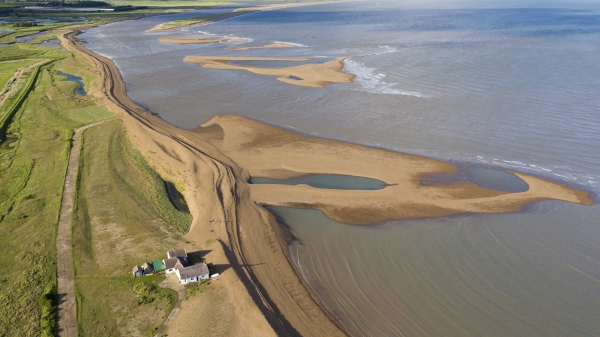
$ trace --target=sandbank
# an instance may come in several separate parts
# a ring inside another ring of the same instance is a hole
[[[344,65],[343,62],[345,58],[338,58],[334,60],[318,64],[306,64],[297,66],[280,68],[273,68],[251,67],[227,63],[231,61],[267,60],[278,61],[276,60],[288,61],[304,61],[311,60],[311,58],[286,58],[264,57],[216,57],[194,56],[186,56],[184,61],[201,65],[205,68],[213,69],[236,70],[245,70],[257,74],[273,76],[277,76],[278,80],[290,84],[312,87],[325,87],[332,83],[352,83],[355,76],[344,72],[343,69]],[[300,78],[295,80],[293,77]]]
[[[260,204],[279,206],[320,208],[328,217],[343,223],[359,225],[375,223],[390,219],[401,219],[445,216],[460,213],[503,213],[519,211],[523,205],[536,201],[551,199],[591,205],[592,201],[586,192],[561,184],[518,172],[513,172],[530,186],[527,192],[511,193],[484,188],[469,182],[463,182],[447,185],[422,186],[420,182],[423,174],[448,173],[455,172],[455,166],[438,160],[333,140],[307,136],[243,117],[231,116],[218,116],[202,125],[208,127],[218,125],[222,130],[222,140],[214,143],[221,151],[254,176],[281,179],[312,173],[331,173],[365,177],[381,180],[389,184],[385,189],[354,191],[315,188],[307,185],[296,186],[273,184],[250,185],[251,199]]]
[[[189,233],[185,235],[185,239],[201,247],[209,238],[217,241],[210,246],[210,261],[231,266],[219,276],[219,283],[232,306],[232,323],[241,336],[347,336],[344,330],[322,305],[319,299],[307,289],[288,258],[288,252],[273,216],[249,198],[248,173],[216,148],[208,139],[218,142],[219,134],[218,129],[213,140],[210,131],[204,134],[183,130],[173,126],[134,103],[126,94],[126,85],[114,61],[86,49],[76,37],[79,31],[71,31],[60,37],[63,47],[72,52],[78,52],[98,70],[101,80],[92,82],[88,95],[96,97],[98,103],[119,114],[133,144],[150,162],[166,180],[182,182],[184,196],[193,218]],[[187,324],[203,324],[195,321]],[[220,222],[211,222],[212,218]]]
[[[276,42],[278,43],[274,43],[261,46],[251,47],[230,47],[225,49],[229,50],[244,51],[248,50],[257,49],[261,49],[282,48],[293,48],[297,46],[287,43],[282,43]]]
[[[516,173],[530,185],[527,192],[509,193],[486,189],[467,183],[438,186],[420,186],[422,174],[453,172],[456,167],[442,161],[349,143],[303,135],[240,116],[217,116],[193,131],[178,129],[134,103],[126,94],[126,85],[114,62],[87,49],[76,39],[77,31],[67,33],[59,39],[68,51],[81,53],[98,71],[102,81],[92,81],[88,94],[96,97],[99,103],[120,114],[132,143],[152,164],[166,180],[180,182],[193,219],[190,231],[185,237],[189,241],[200,245],[210,238],[217,240],[210,248],[210,261],[231,266],[219,276],[219,287],[231,308],[236,334],[259,336],[345,336],[344,330],[323,306],[319,298],[308,290],[290,262],[288,249],[274,217],[260,204],[320,208],[332,219],[355,225],[367,224],[384,220],[442,216],[464,212],[485,213],[501,213],[518,211],[522,205],[538,200],[553,199],[592,205],[592,201],[586,192],[525,174]],[[324,190],[303,185],[251,185],[247,183],[251,176],[287,178],[309,173],[333,173],[369,177],[396,185],[373,191]],[[293,73],[286,67],[284,72],[266,75],[309,77],[311,72],[329,72],[351,81],[341,68],[343,59],[337,59],[331,68],[322,69],[313,64],[290,68],[311,67],[301,74]],[[227,61],[241,58],[219,58],[211,60],[192,58],[210,65],[234,69]],[[315,75],[314,83],[332,83]],[[252,71],[273,69],[257,68]]]
[[[233,43],[246,42],[249,40],[245,38],[230,37],[220,36],[186,36],[182,37],[163,37],[158,40],[163,43],[182,44],[212,44]]]

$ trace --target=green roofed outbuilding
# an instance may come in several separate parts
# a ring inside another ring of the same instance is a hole
[[[166,270],[166,267],[161,260],[157,259],[152,261],[153,268],[155,273],[161,272]]]

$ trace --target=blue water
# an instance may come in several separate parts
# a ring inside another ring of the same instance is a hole
[[[160,22],[218,12],[219,8],[113,24],[93,29],[82,35],[90,48],[115,60],[128,84],[128,94],[172,123],[188,129],[217,114],[240,114],[307,133],[485,167],[484,171],[473,170],[471,179],[519,185],[504,169],[526,172],[600,193],[600,10],[596,2],[534,1],[429,1],[397,1],[359,2],[304,7],[251,14],[172,34],[214,34],[249,38],[256,46],[279,41],[299,44],[299,48],[227,50],[228,45],[170,45],[158,43],[159,36],[143,32]],[[438,219],[393,221],[367,228],[335,223],[317,210],[279,210],[299,241],[290,247],[300,273],[354,336],[600,336],[600,207],[548,201],[531,205],[521,213],[498,215],[463,215]],[[329,57],[349,56],[344,69],[356,75],[355,84],[332,84],[325,89],[287,85],[270,76],[236,71],[208,69],[181,61],[188,55],[221,56]]]
[[[335,174],[309,174],[301,176],[287,179],[274,179],[259,177],[252,177],[250,181],[251,184],[275,184],[294,185],[305,184],[313,187],[327,189],[360,190],[377,190],[385,188],[388,185],[384,182],[376,179],[369,178]]]
[[[69,81],[74,82],[78,84],[77,88],[75,89],[75,93],[79,95],[85,95],[87,94],[84,88],[84,83],[82,80],[82,78],[74,75],[65,73],[61,71],[57,71],[60,76],[64,76],[67,77],[67,81]]]

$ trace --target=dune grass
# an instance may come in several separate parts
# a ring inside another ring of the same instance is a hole
[[[131,288],[134,283],[162,279],[145,277],[135,280],[131,275],[131,268],[146,261],[165,258],[165,252],[182,243],[175,224],[180,222],[184,231],[192,220],[190,215],[177,211],[168,198],[163,182],[131,145],[119,119],[87,129],[84,134],[77,199],[77,208],[74,216],[73,237],[73,250],[78,298],[78,332],[80,336],[96,336],[100,330],[111,336],[150,335],[152,329],[161,325],[178,297],[172,289],[162,289],[153,302],[138,307],[137,299]]]

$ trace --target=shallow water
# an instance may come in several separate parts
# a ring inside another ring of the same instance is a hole
[[[79,95],[86,95],[87,93],[84,88],[85,85],[81,77],[76,76],[71,74],[65,73],[61,71],[57,71],[60,76],[64,76],[67,77],[67,81],[74,82],[78,84],[78,86],[75,90],[75,93]]]
[[[468,179],[494,183],[496,188],[519,183],[501,169],[532,173],[600,193],[600,61],[600,11],[593,2],[443,2],[427,1],[402,3],[381,1],[312,6],[249,14],[187,31],[152,35],[143,32],[158,23],[198,15],[201,11],[113,24],[90,30],[82,35],[88,47],[115,60],[128,84],[128,94],[172,123],[188,129],[218,114],[240,114],[306,133],[459,162],[486,169],[472,171]],[[298,239],[290,248],[300,270],[326,304],[355,336],[600,336],[600,207],[548,201],[527,206],[522,213],[499,215],[465,215],[435,219],[392,221],[372,227],[347,226],[327,219],[319,210],[279,210]],[[345,70],[357,76],[354,84],[333,84],[324,89],[286,85],[275,78],[243,72],[208,69],[182,61],[186,55],[217,56],[346,57]],[[306,47],[241,51],[226,50],[227,45],[168,45],[159,43],[157,38],[171,34],[196,34],[200,32],[250,38],[253,44],[263,45],[277,41],[297,43]]]
[[[47,31],[44,31],[40,32],[32,34],[19,37],[15,38],[16,43],[24,43],[29,42],[33,40],[38,37],[48,33]]]
[[[310,174],[287,179],[273,179],[261,177],[253,177],[249,180],[251,184],[275,184],[294,185],[305,184],[313,187],[327,189],[360,190],[379,190],[388,186],[385,182],[375,179],[370,178],[344,175],[334,174]]]
[[[460,182],[471,182],[481,187],[502,191],[516,193],[528,191],[529,187],[527,183],[516,175],[510,172],[504,170],[481,167],[465,164],[456,164],[458,170],[453,174],[437,174],[425,175],[422,180],[421,185],[428,186],[442,184],[450,184]]]

